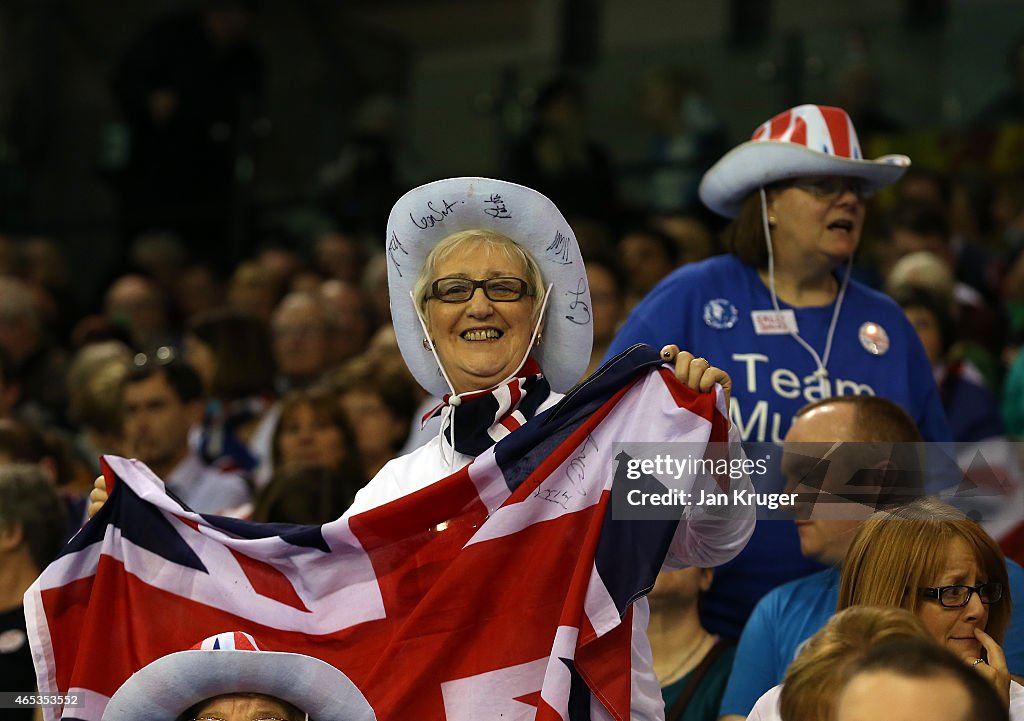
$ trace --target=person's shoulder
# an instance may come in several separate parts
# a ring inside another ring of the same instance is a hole
[[[791,613],[794,606],[803,606],[829,592],[830,587],[834,585],[834,578],[838,572],[834,569],[829,568],[787,582],[778,586],[770,591],[758,602],[758,606],[764,605],[779,612]]]

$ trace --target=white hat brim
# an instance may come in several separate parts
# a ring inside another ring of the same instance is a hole
[[[409,191],[397,201],[389,216],[386,241],[390,301],[395,332],[402,355],[414,377],[425,390],[438,397],[451,392],[432,353],[423,347],[423,332],[410,295],[431,250],[443,239],[457,232],[474,229],[498,232],[512,239],[537,261],[547,285],[553,285],[544,324],[543,343],[532,351],[553,391],[564,392],[577,383],[589,364],[592,345],[591,300],[585,267],[575,236],[559,209],[543,194],[515,183],[479,177],[459,177],[432,182]]]
[[[871,190],[877,191],[899,179],[910,165],[910,158],[904,155],[889,155],[873,160],[848,159],[813,150],[795,143],[776,141],[747,141],[728,152],[705,173],[699,188],[700,199],[709,209],[728,218],[735,218],[748,195],[762,186],[792,178],[810,176],[840,176],[858,178],[866,182]]]
[[[102,721],[172,721],[196,703],[224,694],[253,693],[274,697],[288,702],[318,721],[375,721],[375,713],[364,696],[345,674],[322,660],[299,654],[280,652],[212,650],[188,650],[167,655],[147,665],[131,676],[111,698],[102,716]]]

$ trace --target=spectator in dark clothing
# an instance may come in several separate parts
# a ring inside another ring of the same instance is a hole
[[[540,89],[535,103],[532,123],[525,136],[511,154],[509,179],[540,191],[554,201],[567,216],[577,215],[602,220],[613,220],[617,207],[617,195],[610,161],[604,149],[587,136],[584,93],[579,84],[570,78],[555,78]]]
[[[113,91],[131,133],[131,156],[120,183],[123,205],[123,232],[127,239],[152,228],[165,228],[179,233],[194,256],[224,264],[232,260],[228,252],[237,155],[252,133],[263,85],[264,71],[262,58],[248,38],[255,4],[241,0],[204,0],[200,10],[174,14],[157,21],[130,46],[117,65],[113,82]]]
[[[0,692],[24,692],[36,688],[36,679],[27,636],[22,596],[39,574],[55,557],[63,542],[66,522],[64,508],[51,481],[40,467],[25,463],[0,465],[0,635],[4,641],[0,648]],[[28,721],[33,718],[34,708],[4,709],[3,718],[7,721]]]

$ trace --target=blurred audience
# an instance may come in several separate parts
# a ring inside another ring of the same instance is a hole
[[[66,514],[52,481],[38,466],[24,463],[0,463],[0,640],[0,691],[12,694],[37,689],[36,678],[27,635],[23,596],[39,574],[56,556],[65,539]],[[34,708],[5,708],[4,717],[7,721],[29,721],[34,718]]]
[[[735,645],[707,631],[701,626],[698,608],[700,594],[709,588],[713,578],[713,568],[690,567],[680,570],[661,572],[650,595],[650,617],[648,633],[653,655],[655,672],[661,685],[667,720],[710,721],[717,719],[720,704],[735,652]]]
[[[360,458],[356,436],[334,393],[327,390],[295,390],[286,395],[281,402],[280,418],[275,429],[272,447],[274,476],[256,499],[252,518],[258,521],[315,524],[324,523],[338,518],[349,507],[357,492],[368,480]]]
[[[167,489],[195,511],[202,513],[222,513],[244,505],[251,499],[250,487],[241,476],[222,471],[206,464],[189,443],[190,432],[203,420],[204,398],[202,381],[198,373],[190,366],[169,354],[154,356],[138,356],[125,381],[122,406],[125,449],[128,455],[139,459],[167,484]]]

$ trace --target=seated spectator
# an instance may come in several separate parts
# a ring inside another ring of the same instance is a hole
[[[167,299],[162,290],[148,277],[136,274],[129,274],[116,279],[107,290],[104,301],[105,314],[112,323],[127,330],[130,335],[133,347],[140,351],[164,345],[174,345],[177,339],[170,328],[169,311]]]
[[[366,251],[364,247],[354,235],[337,230],[329,230],[318,235],[314,241],[312,255],[317,268],[329,278],[350,284],[356,284],[360,282],[366,262]]]
[[[1011,680],[1002,646],[1014,606],[1006,562],[998,547],[979,525],[952,507],[931,499],[922,499],[894,510],[878,512],[861,527],[847,554],[841,575],[837,611],[859,605],[900,607],[909,610],[921,620],[933,638],[976,671],[992,685],[1012,719],[1024,719],[1024,686]]]
[[[193,368],[172,355],[170,349],[162,348],[152,356],[139,355],[125,382],[122,409],[126,451],[149,466],[154,473],[165,481],[169,490],[194,511],[201,513],[222,513],[247,503],[251,497],[248,485],[241,476],[219,470],[206,464],[189,443],[190,430],[202,421],[205,405],[201,378]]]
[[[255,503],[252,519],[258,521],[316,524],[329,522],[341,516],[351,504],[357,491],[364,486],[367,480],[358,452],[356,437],[335,395],[330,391],[292,391],[280,402],[280,417],[274,432],[272,451],[274,472],[269,485],[262,490]]]
[[[0,464],[0,587],[0,681],[0,692],[24,692],[36,688],[36,678],[27,636],[23,600],[24,594],[42,571],[53,559],[65,540],[66,513],[52,481],[39,466],[26,463]],[[8,721],[28,721],[33,718],[33,708],[13,709],[4,709],[3,718]]]
[[[989,685],[952,654],[926,641],[918,639],[900,639],[882,643],[871,649],[850,671],[847,683],[840,693],[836,705],[835,721],[875,721],[883,717],[889,721],[933,721],[940,718],[946,721],[1007,721],[1011,718]]]
[[[677,261],[680,266],[690,263],[701,261],[721,252],[708,224],[695,212],[689,214],[673,213],[656,216],[650,221],[652,225],[669,236],[675,241],[678,250]],[[589,255],[587,261],[589,266]]]
[[[998,388],[1000,372],[992,350],[971,339],[973,334],[965,333],[965,326],[974,322],[977,317],[956,301],[956,282],[949,267],[936,255],[928,251],[918,251],[904,256],[893,266],[885,284],[885,292],[893,298],[899,293],[906,293],[907,288],[918,289],[943,299],[947,306],[945,314],[950,316],[950,327],[946,333],[951,345],[955,342],[956,357],[969,361],[989,389]]]
[[[747,719],[753,721],[829,721],[834,718],[835,704],[849,669],[877,644],[894,639],[919,638],[931,640],[927,630],[915,615],[901,609],[873,607],[853,607],[836,614],[802,646],[799,653],[787,670],[783,683],[772,688],[759,699]]]
[[[959,310],[960,336],[979,345],[992,354],[997,354],[1003,341],[1004,324],[993,302],[996,297],[996,290],[984,281],[993,274],[971,273],[957,265],[965,256],[954,247],[950,225],[942,210],[920,205],[906,205],[898,208],[890,220],[887,247],[891,250],[891,264],[914,252],[927,251],[941,259],[955,279],[953,293]],[[961,278],[969,278],[982,287],[972,286]]]
[[[282,295],[284,287],[282,279],[273,271],[264,267],[255,261],[245,261],[237,266],[228,283],[227,298],[228,305],[242,312],[269,322],[274,310]]]
[[[338,368],[346,361],[355,357],[366,349],[372,329],[369,303],[358,286],[344,281],[330,279],[321,284],[318,291],[328,328],[327,343],[327,367],[333,369]]]
[[[584,377],[589,376],[598,369],[620,325],[625,317],[625,300],[626,278],[620,266],[610,256],[598,253],[587,256],[586,271],[591,294],[591,300],[593,315],[592,322],[594,337],[590,363]]]
[[[345,674],[324,661],[298,653],[264,651],[250,634],[235,631],[222,633],[204,640],[188,650],[170,654],[148,664],[131,676],[110,699],[103,712],[102,721],[177,721],[197,719],[300,721],[375,721],[375,715],[364,696]]]
[[[890,294],[899,304],[916,330],[933,368],[947,418],[955,442],[968,443],[1006,437],[996,397],[987,389],[984,379],[975,366],[968,361],[956,357],[954,348],[957,338],[951,298],[920,288],[902,286],[892,290]]]
[[[129,347],[118,341],[105,341],[86,345],[77,352],[72,361],[68,374],[69,402],[69,417],[79,430],[74,439],[75,448],[81,459],[90,466],[91,478],[100,473],[99,456],[107,453],[118,454],[122,452],[123,431],[122,426],[121,398],[124,381],[132,364],[133,355]]]
[[[417,406],[418,396],[415,383],[398,353],[382,356],[365,355],[350,361],[334,376],[334,388],[338,394],[341,407],[355,433],[359,452],[368,478],[373,478],[387,462],[398,456],[407,439]]]
[[[626,232],[618,241],[618,252],[628,283],[626,297],[627,309],[631,309],[642,299],[665,277],[678,266],[679,250],[674,239],[666,233],[652,226],[644,226]]]
[[[681,570],[661,572],[650,595],[650,617],[648,632],[653,654],[655,672],[661,686],[666,712],[666,721],[714,721],[717,717],[722,695],[735,652],[735,645],[707,631],[701,626],[698,608],[700,594],[709,588],[713,577],[713,568],[689,567]]]
[[[32,287],[15,278],[0,276],[0,349],[8,355],[12,369],[11,376],[17,378],[20,390],[14,413],[20,419],[35,423],[64,423],[67,399],[65,381],[68,360],[65,352],[53,339],[34,300]]]
[[[328,369],[327,340],[327,324],[319,297],[304,293],[291,293],[282,299],[272,314],[271,323],[272,352],[277,372],[275,384],[277,392],[283,393],[289,390],[305,388],[320,380]]]
[[[206,463],[251,478],[263,457],[269,454],[269,446],[276,415],[269,412],[273,402],[274,369],[268,325],[264,320],[229,307],[198,313],[187,326],[184,341],[186,361],[200,374],[208,399],[198,443],[199,452]]]
[[[841,564],[859,526],[873,511],[872,505],[822,502],[806,512],[802,508],[796,523],[802,555],[826,565],[826,569],[775,588],[758,602],[740,637],[731,676],[722,701],[721,715],[733,719],[745,717],[762,694],[780,682],[802,643],[822,627],[835,610]],[[909,415],[895,403],[875,396],[839,396],[815,402],[799,410],[785,438],[782,472],[797,491],[800,479],[813,479],[812,500],[827,493],[836,497],[846,492],[855,474],[866,481],[864,471],[875,472],[881,481],[887,473],[915,471],[914,458],[905,456],[893,457],[893,444],[921,442],[921,436]]]

